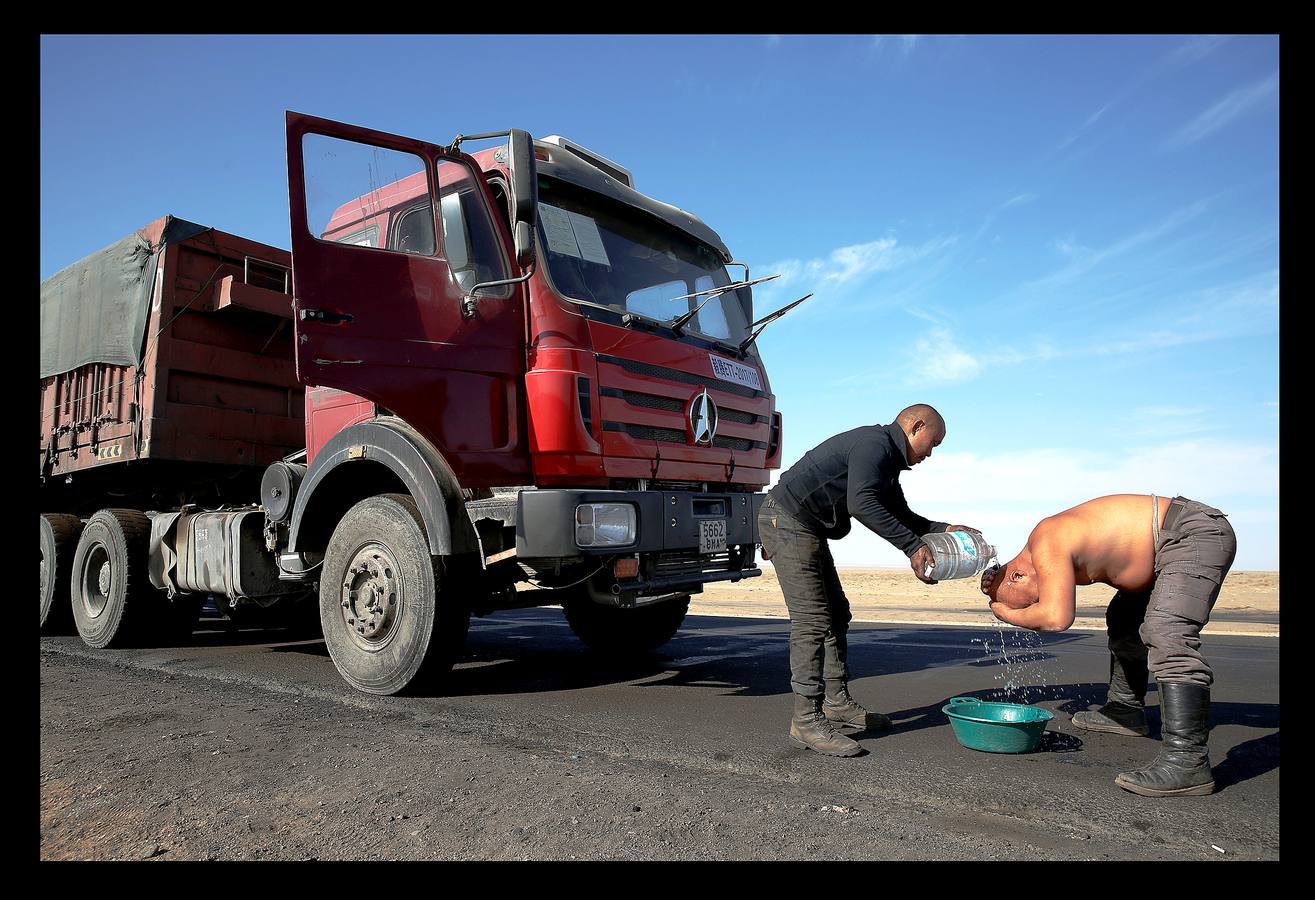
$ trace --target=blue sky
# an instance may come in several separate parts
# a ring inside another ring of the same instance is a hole
[[[1097,495],[1126,492],[1182,493],[1227,511],[1240,538],[1236,568],[1278,568],[1278,39],[1212,36],[1067,38],[904,36],[781,37],[44,37],[41,46],[41,278],[166,213],[288,248],[283,116],[287,108],[443,143],[456,134],[522,127],[539,137],[558,132],[632,169],[639,190],[702,216],[756,275],[783,274],[754,295],[759,315],[812,290],[814,298],[768,329],[759,343],[784,417],[786,466],[833,432],[890,419],[908,402],[932,402],[947,416],[950,434],[931,459],[902,478],[912,507],[927,516],[975,525],[1010,556],[1040,518]],[[833,549],[841,565],[901,565],[903,556],[860,527]]]

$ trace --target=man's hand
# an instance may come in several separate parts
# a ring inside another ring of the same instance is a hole
[[[962,525],[949,525],[945,530],[946,533],[954,531],[969,532],[982,536],[981,530],[970,526]]]
[[[1009,617],[1011,610],[1003,602],[993,600],[989,602],[989,607],[994,616],[999,620],[1008,624],[1016,624]]]
[[[937,584],[938,582],[927,574],[934,564],[934,556],[929,546],[923,544],[910,558],[910,565],[916,577],[925,584]]]
[[[1000,578],[1003,568],[1000,564],[995,564],[984,570],[981,576],[980,587],[982,593],[990,597],[996,581]]]

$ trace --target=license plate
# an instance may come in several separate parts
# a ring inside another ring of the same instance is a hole
[[[723,520],[699,521],[699,550],[700,554],[723,552],[727,549],[727,522]]]

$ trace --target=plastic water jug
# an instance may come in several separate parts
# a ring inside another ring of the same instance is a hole
[[[931,548],[934,560],[932,567],[924,574],[939,581],[975,576],[984,571],[996,557],[996,549],[975,533],[962,531],[933,533],[922,536],[922,541]]]

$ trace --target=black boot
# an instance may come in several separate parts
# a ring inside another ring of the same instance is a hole
[[[1215,787],[1207,748],[1210,688],[1189,682],[1160,682],[1159,689],[1161,700],[1162,748],[1154,762],[1139,770],[1118,775],[1115,784],[1136,794],[1152,797],[1204,795],[1212,793]]]
[[[1072,724],[1081,730],[1133,736],[1145,736],[1149,731],[1145,715],[1144,701],[1149,676],[1144,661],[1124,661],[1111,654],[1110,679],[1106,703],[1099,710],[1078,712],[1071,717]]]
[[[837,733],[822,711],[822,701],[801,696],[796,694],[794,698],[794,713],[790,730],[791,739],[797,744],[827,755],[846,757],[856,756],[864,752],[859,744],[846,736]]]
[[[846,681],[828,681],[826,683],[826,695],[822,708],[824,714],[833,726],[869,730],[878,730],[891,726],[891,720],[883,714],[870,712],[858,703],[850,696]]]

